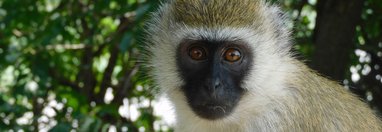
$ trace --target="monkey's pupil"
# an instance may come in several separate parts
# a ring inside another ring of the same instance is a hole
[[[195,60],[200,60],[204,59],[204,55],[205,56],[203,48],[199,47],[193,47],[192,49],[191,47],[190,53],[190,57]]]
[[[234,49],[230,48],[232,49],[228,49],[225,54],[225,59],[228,61],[233,62],[237,61],[241,58],[241,54],[238,50]]]

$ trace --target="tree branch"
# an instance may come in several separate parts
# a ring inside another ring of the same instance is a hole
[[[111,47],[110,51],[111,57],[110,55],[109,61],[104,73],[101,84],[100,85],[100,91],[97,95],[97,103],[101,103],[105,95],[105,93],[108,87],[111,87],[111,77],[117,62],[118,56],[120,52],[119,47],[119,42],[121,41],[115,41],[115,44]],[[123,32],[124,32],[129,29],[133,26],[132,22],[130,19],[123,16],[120,19],[121,23],[118,27],[116,32],[111,36],[117,36],[113,38],[115,39],[113,40],[121,40]]]
[[[302,10],[305,4],[306,5],[308,2],[308,0],[301,0],[303,1],[299,2],[296,8],[298,10],[298,14],[294,20],[295,22],[300,18]]]
[[[108,64],[103,74],[102,81],[100,85],[100,91],[97,96],[97,103],[101,103],[101,102],[105,95],[107,88],[111,86],[111,77],[113,73],[115,66],[116,66],[119,53],[119,49],[117,44],[114,44],[112,48],[111,46],[110,54],[111,54],[109,59]]]
[[[50,76],[60,84],[64,86],[66,86],[72,88],[72,90],[76,91],[76,92],[80,93],[80,91],[81,87],[76,83],[66,78],[61,75],[58,74],[55,70],[51,69],[49,69],[49,72]]]
[[[126,71],[124,75],[119,82],[121,82],[117,87],[117,88],[114,93],[115,97],[113,101],[114,103],[118,104],[122,104],[123,98],[128,96],[131,92],[133,90],[133,86],[131,81],[132,77],[136,75],[139,69],[139,65],[137,63],[132,69],[127,72]]]

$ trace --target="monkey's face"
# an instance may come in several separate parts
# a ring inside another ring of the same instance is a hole
[[[148,53],[146,57],[147,61],[146,68],[150,69],[148,73],[162,92],[166,94],[174,105],[178,119],[186,119],[192,122],[202,121],[203,124],[225,122],[237,123],[237,121],[251,115],[258,113],[275,98],[284,96],[283,88],[284,78],[288,72],[288,66],[284,65],[285,57],[288,58],[290,46],[288,38],[289,34],[283,23],[283,18],[276,7],[270,7],[261,0],[241,0],[240,2],[231,0],[172,0],[164,4],[157,12],[153,14],[153,18],[147,25],[147,44],[145,48]]]
[[[250,49],[243,41],[220,41],[198,40],[185,40],[178,46],[177,57],[177,67],[180,74],[184,81],[184,85],[181,87],[191,109],[200,117],[213,120],[225,117],[231,113],[239,101],[245,89],[241,87],[242,82],[252,63],[252,54]]]

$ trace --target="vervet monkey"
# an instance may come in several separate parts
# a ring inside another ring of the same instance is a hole
[[[147,25],[145,66],[149,70],[148,74],[153,78],[154,82],[169,99],[173,103],[176,115],[176,122],[175,131],[200,132],[208,131],[227,132],[279,132],[283,131],[300,132],[335,132],[340,131],[347,132],[374,131],[382,132],[381,121],[365,103],[337,83],[322,77],[294,58],[291,49],[290,32],[285,25],[285,19],[278,7],[261,0],[170,0],[161,4],[158,11],[152,14],[152,18]]]

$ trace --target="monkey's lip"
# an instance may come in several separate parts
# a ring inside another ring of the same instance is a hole
[[[193,107],[193,109],[197,115],[201,116],[200,117],[212,120],[219,119],[224,117],[230,114],[232,109],[233,108],[226,105],[216,104],[205,104],[203,105],[197,105]]]
[[[225,108],[226,110],[226,106],[222,105],[207,104],[207,105],[202,106],[207,108],[208,109],[212,109],[210,110],[221,112],[226,113]]]

